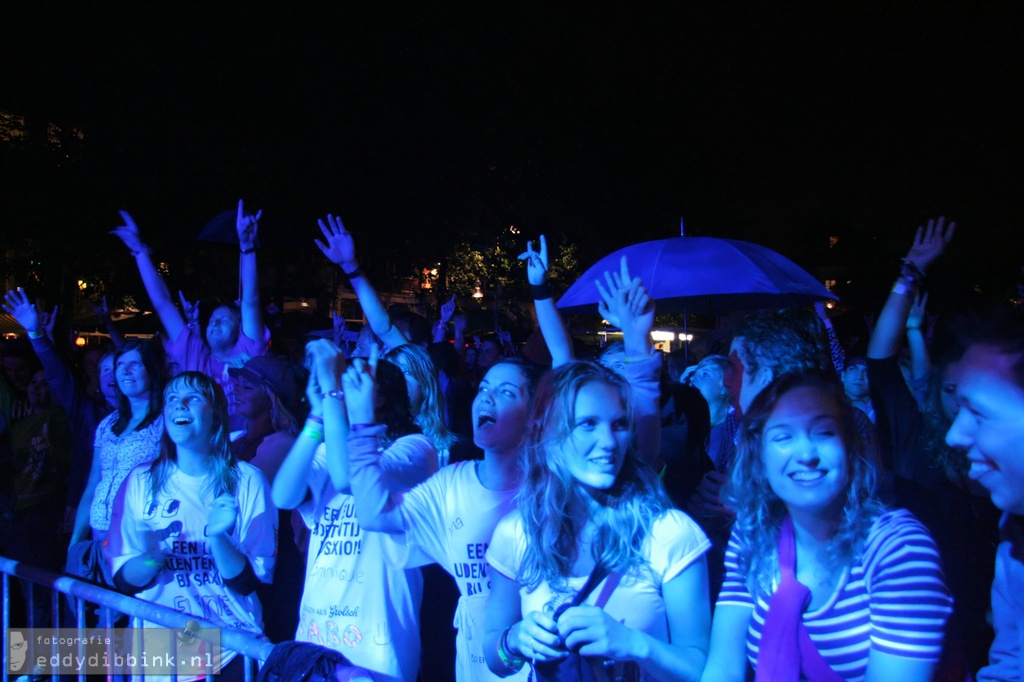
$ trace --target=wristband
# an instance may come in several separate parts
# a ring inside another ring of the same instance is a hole
[[[374,427],[377,424],[371,423],[359,423],[357,424],[352,424],[350,428],[352,432],[358,432],[362,430]]]
[[[914,289],[913,283],[908,284],[902,277],[896,281],[891,291],[894,294],[900,295],[907,294],[912,294]]]
[[[360,267],[357,267],[356,269],[350,272],[346,272],[343,268],[342,271],[346,278],[350,280],[364,276]]]
[[[339,400],[344,400],[344,389],[333,389],[335,390],[328,391],[321,394],[321,399],[332,398]]]
[[[255,253],[256,249],[254,246],[248,249],[241,249],[241,254],[245,255],[253,253]]]
[[[302,434],[315,441],[319,443],[319,442],[323,441],[323,433],[307,426],[302,429]]]
[[[549,281],[545,281],[538,285],[530,285],[532,296],[535,301],[552,299],[552,293]]]
[[[130,252],[133,257],[137,257],[142,254],[146,254],[148,255],[152,253],[151,249],[147,245],[142,245],[139,250],[130,250]]]
[[[46,335],[44,330],[40,327],[39,329],[33,330],[27,332],[28,338],[33,340],[42,338]]]
[[[160,568],[163,563],[161,560],[157,560],[152,558],[146,558],[143,563],[148,567]]]
[[[524,657],[513,654],[509,648],[507,642],[507,638],[512,626],[508,626],[502,633],[498,642],[497,652],[502,662],[508,670],[518,671],[525,665],[526,661]]]
[[[322,426],[325,423],[321,417],[311,414],[307,416],[307,420],[314,422]]]

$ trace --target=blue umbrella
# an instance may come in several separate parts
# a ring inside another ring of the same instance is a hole
[[[740,310],[792,307],[836,297],[810,274],[783,256],[765,247],[745,241],[705,237],[682,236],[630,245],[604,257],[586,271],[562,296],[556,305],[566,314],[595,313],[600,297],[594,282],[606,272],[618,272],[622,255],[627,257],[630,274],[641,278],[650,296],[657,301],[658,312],[678,312],[698,314],[716,314]]]

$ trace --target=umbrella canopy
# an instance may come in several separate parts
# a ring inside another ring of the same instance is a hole
[[[765,247],[744,241],[704,237],[676,237],[630,245],[603,258],[585,272],[566,292],[556,305],[566,314],[595,313],[600,297],[594,282],[608,272],[618,272],[621,256],[626,255],[631,276],[639,277],[661,312],[679,312],[711,315],[739,310],[792,307],[836,297],[810,274],[783,256]]]

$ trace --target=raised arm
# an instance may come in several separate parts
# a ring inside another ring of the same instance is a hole
[[[320,219],[318,223],[326,241],[315,240],[316,244],[326,257],[342,269],[358,299],[370,327],[389,350],[409,342],[402,332],[394,326],[376,291],[359,267],[355,252],[354,241],[340,219],[328,214],[326,222]]]
[[[176,306],[168,288],[152,261],[150,248],[142,241],[136,223],[126,211],[119,211],[124,223],[110,232],[120,238],[134,257],[147,294],[171,342],[178,338],[185,327],[185,319]]]
[[[106,296],[104,293],[99,299],[92,303],[94,312],[100,319],[107,331],[115,348],[118,349],[124,344],[125,340],[112,318]]]
[[[240,277],[241,297],[239,302],[241,314],[241,331],[250,339],[261,342],[264,337],[264,328],[259,296],[255,242],[258,230],[258,222],[262,214],[262,209],[254,215],[245,212],[243,200],[239,198],[236,221],[236,227],[241,251],[240,262]]]
[[[873,359],[884,359],[895,355],[904,332],[908,314],[929,265],[944,252],[955,231],[955,222],[944,228],[945,218],[928,221],[927,227],[918,227],[914,242],[907,254],[899,277],[894,285],[874,327],[868,347],[867,356]]]
[[[274,504],[280,509],[293,509],[302,504],[306,497],[310,473],[317,447],[324,441],[323,393],[318,378],[318,368],[314,352],[307,347],[307,356],[310,360],[310,374],[307,384],[306,393],[310,408],[309,416],[301,433],[295,440],[288,454],[276,474],[272,483],[271,493]],[[319,342],[314,340],[310,346]]]
[[[639,458],[651,464],[659,457],[661,439],[660,396],[659,380],[662,360],[652,349],[650,336],[654,321],[655,307],[640,279],[630,277],[627,260],[623,256],[618,273],[605,273],[605,287],[600,281],[596,282],[602,300],[599,304],[599,312],[610,322],[623,331],[625,356],[621,371],[631,388],[631,399],[637,431],[637,446]]]
[[[446,341],[447,326],[455,311],[456,303],[456,296],[453,294],[450,300],[441,305],[440,312],[440,316],[433,328],[432,339],[433,343],[440,343]]]
[[[911,379],[917,385],[926,380],[931,367],[930,356],[924,332],[924,326],[927,321],[926,309],[928,296],[928,292],[924,292],[915,298],[909,311],[905,326],[910,360]]]
[[[532,242],[527,242],[527,251],[519,255],[519,259],[525,261],[527,266],[527,276],[531,291],[540,330],[552,357],[552,366],[556,368],[574,359],[572,339],[558,310],[550,290],[548,279],[549,261],[545,235],[541,235],[539,241],[539,251],[534,251]]]

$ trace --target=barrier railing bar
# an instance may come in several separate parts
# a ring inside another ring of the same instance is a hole
[[[209,621],[196,616],[183,614],[175,610],[128,596],[67,576],[61,575],[0,556],[0,570],[3,574],[3,650],[8,651],[7,631],[10,621],[10,575],[29,581],[29,627],[34,627],[33,603],[35,583],[53,589],[55,624],[59,609],[57,593],[65,594],[106,607],[100,611],[106,618],[107,628],[111,625],[110,609],[169,628],[184,628],[187,620],[195,620],[203,629],[220,629],[220,643],[223,649],[234,651],[245,657],[245,682],[252,682],[251,659],[266,661],[273,649],[274,644],[259,639],[247,633],[220,627]],[[76,606],[76,617],[80,628],[85,623],[84,607],[80,600]],[[2,676],[2,682],[8,682],[8,675],[5,666]],[[200,639],[205,639],[201,629],[195,636]]]

